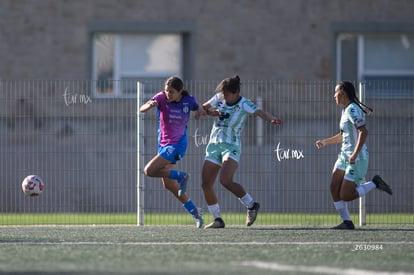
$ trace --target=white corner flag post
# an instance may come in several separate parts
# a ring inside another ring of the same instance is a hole
[[[366,225],[366,207],[365,202],[366,204],[365,197],[366,196],[363,196],[359,198],[359,225],[361,226]],[[359,98],[362,103],[365,103],[365,83],[360,82],[359,85]]]
[[[137,153],[136,157],[137,161],[137,173],[136,177],[137,181],[137,226],[144,226],[144,186],[142,166],[143,146],[142,139],[143,141],[143,115],[139,111],[143,98],[144,89],[143,88],[143,84],[137,81],[137,123],[136,128],[137,134],[136,132],[137,140]]]

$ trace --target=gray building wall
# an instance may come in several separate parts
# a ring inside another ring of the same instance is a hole
[[[260,0],[256,1],[242,0],[174,0],[140,1],[126,0],[114,1],[108,0],[74,1],[56,0],[31,1],[27,0],[0,0],[0,79],[86,79],[90,77],[90,26],[97,22],[142,24],[147,25],[163,23],[170,27],[180,21],[192,25],[192,37],[194,46],[189,54],[191,63],[188,78],[200,80],[213,80],[237,73],[244,79],[333,79],[335,64],[333,24],[338,22],[353,23],[373,23],[374,30],[377,24],[413,23],[414,2],[403,0],[348,0],[317,0],[313,1],[301,0],[284,1],[280,0]]]

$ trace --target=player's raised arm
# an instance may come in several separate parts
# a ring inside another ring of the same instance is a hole
[[[145,103],[140,107],[139,111],[141,112],[145,112],[152,108],[152,107],[156,107],[157,106],[157,102],[155,100],[151,99]]]
[[[272,124],[276,124],[279,125],[283,123],[283,121],[281,119],[277,118],[273,115],[269,113],[259,109],[254,113],[255,115],[260,117],[264,120]]]

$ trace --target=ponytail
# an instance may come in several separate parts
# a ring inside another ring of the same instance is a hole
[[[182,96],[184,97],[185,96],[189,96],[190,95],[188,91],[184,89],[182,92]]]
[[[361,102],[360,101],[356,96],[353,101],[354,102],[358,105],[365,114],[370,115],[372,112],[373,114],[373,109],[370,107],[366,105]]]
[[[341,81],[337,83],[337,84],[341,90],[345,91],[350,101],[355,103],[360,107],[362,111],[368,115],[372,113],[373,111],[373,109],[366,105],[361,102],[358,98],[356,94],[355,88],[351,81]]]

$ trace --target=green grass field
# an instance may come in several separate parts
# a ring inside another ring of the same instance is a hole
[[[18,213],[4,213],[0,215],[0,226],[3,225],[137,225],[137,217],[136,213],[52,213],[45,214],[31,213],[24,214]],[[338,215],[336,213],[328,214],[287,213],[289,214],[260,213],[259,217],[255,224],[258,225],[276,225],[299,226],[307,226],[334,225],[340,222]],[[189,225],[193,223],[191,217],[185,213],[173,214],[145,214],[144,225]],[[366,220],[368,225],[395,225],[414,224],[414,214],[403,214],[399,213],[385,214],[368,214]],[[245,213],[226,213],[222,215],[228,225],[243,225],[245,221]],[[204,214],[205,222],[209,222],[212,218],[210,214]],[[356,224],[358,221],[358,216],[354,214],[351,216]]]
[[[66,225],[44,226],[0,226],[0,274],[163,274],[355,274],[414,274],[414,225],[373,227],[368,226],[351,231],[341,231],[331,230],[326,226],[267,226],[255,224],[251,227],[230,225],[223,229],[209,230],[195,228],[191,225],[179,226],[70,226]]]
[[[223,215],[226,225],[225,229],[214,230],[196,229],[190,216],[184,213],[175,214],[145,214],[144,226],[136,226],[137,220],[136,213],[67,213],[27,214],[0,214],[0,274],[182,274],[375,274],[385,272],[381,274],[414,274],[414,214],[367,214],[367,226],[359,227],[354,231],[337,231],[328,229],[339,222],[338,214],[315,214],[295,213],[283,214],[261,213],[254,226],[248,228],[244,226],[245,213],[227,213]],[[212,216],[204,215],[206,223],[211,222]],[[353,214],[352,218],[357,225],[358,216]]]

